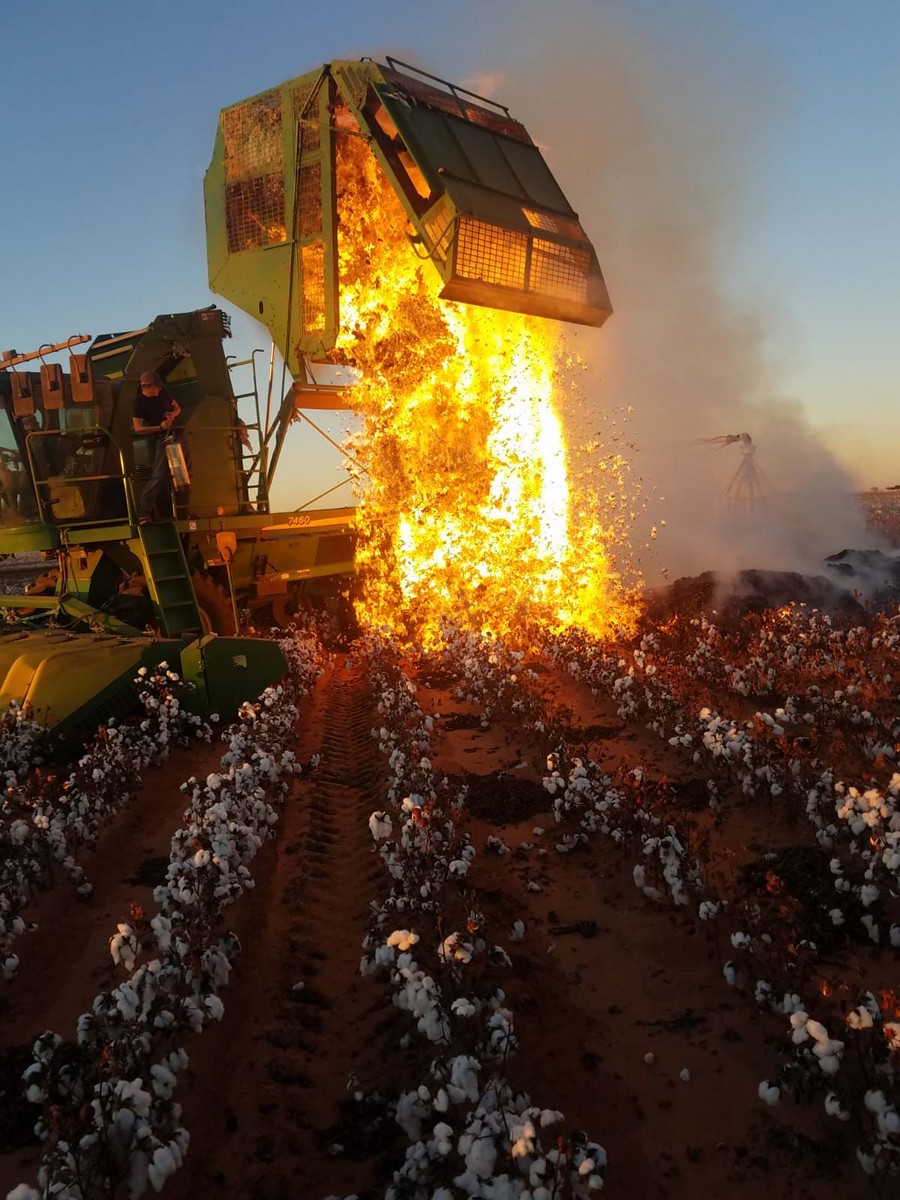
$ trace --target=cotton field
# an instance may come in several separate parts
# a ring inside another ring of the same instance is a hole
[[[182,682],[167,666],[139,678],[141,714],[102,727],[77,761],[61,767],[34,715],[10,709],[0,724],[4,790],[0,853],[3,1020],[2,1182],[8,1197],[270,1196],[541,1200],[559,1197],[717,1197],[733,1186],[749,1197],[891,1195],[900,1176],[900,613],[891,609],[848,617],[791,603],[775,608],[640,617],[637,629],[611,638],[526,626],[504,638],[445,622],[427,653],[382,630],[336,646],[312,620],[281,638],[290,674],[227,724],[188,715]]]

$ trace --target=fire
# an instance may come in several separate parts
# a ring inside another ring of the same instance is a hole
[[[447,617],[506,636],[532,618],[554,629],[577,623],[600,637],[631,621],[634,606],[616,576],[605,549],[609,532],[597,510],[575,513],[568,475],[566,438],[554,400],[563,352],[563,328],[556,323],[512,313],[439,301],[439,274],[415,254],[407,239],[407,217],[363,138],[349,134],[338,140],[339,241],[341,332],[335,357],[359,370],[363,380],[353,389],[363,428],[348,441],[353,457],[362,464],[359,563],[365,591],[358,609],[363,622],[417,635],[427,645],[439,637],[441,622]]]

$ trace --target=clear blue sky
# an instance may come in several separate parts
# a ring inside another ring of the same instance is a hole
[[[900,482],[897,350],[900,321],[900,156],[896,150],[900,103],[900,4],[897,0],[514,0],[340,0],[106,0],[1,0],[0,153],[3,162],[0,344],[22,350],[77,332],[97,333],[138,326],[157,313],[208,304],[201,188],[220,108],[334,58],[393,52],[455,79],[516,71],[520,47],[528,47],[536,99],[528,120],[538,141],[551,143],[566,131],[540,127],[541,35],[551,21],[555,38],[608,39],[627,28],[630,38],[662,47],[690,74],[699,48],[709,65],[708,102],[725,107],[743,102],[730,91],[728,70],[715,67],[746,55],[776,83],[769,110],[755,132],[753,190],[722,253],[729,285],[761,303],[779,390],[796,398],[864,485]],[[242,320],[237,349],[265,342]],[[299,440],[290,459],[302,475],[306,461]],[[563,179],[564,188],[578,208],[577,180]],[[717,167],[713,150],[704,166],[713,182]],[[324,477],[321,468],[311,476],[312,491]],[[307,495],[300,486],[281,502]]]

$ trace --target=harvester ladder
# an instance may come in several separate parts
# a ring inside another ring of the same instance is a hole
[[[202,633],[202,623],[188,565],[177,529],[173,522],[139,525],[139,535],[144,553],[147,582],[151,597],[158,609],[163,633],[169,637],[177,637],[183,633]]]
[[[241,400],[253,400],[255,421],[241,421],[251,444],[251,449],[243,448],[238,430],[232,438],[235,456],[237,472],[241,476],[247,500],[258,511],[268,511],[267,462],[265,435],[261,422],[259,383],[256,358],[262,351],[256,348],[246,360],[228,360],[228,368],[234,387],[234,371],[249,368],[243,375],[246,390],[233,392],[238,414]]]

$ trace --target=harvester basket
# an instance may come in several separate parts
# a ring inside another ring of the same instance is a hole
[[[206,185],[208,258],[211,287],[266,324],[294,376],[302,376],[302,358],[323,359],[334,346],[338,335],[337,201],[335,183],[335,141],[342,136],[364,135],[408,214],[415,251],[441,275],[442,298],[598,326],[612,311],[594,247],[525,127],[503,107],[388,58],[387,63],[338,61],[223,111]]]

